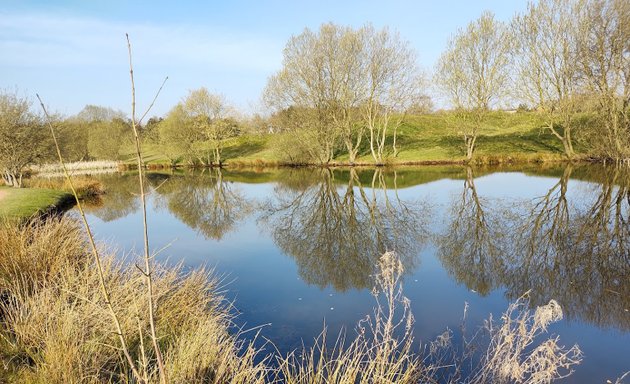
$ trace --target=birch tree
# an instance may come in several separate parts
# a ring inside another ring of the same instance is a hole
[[[436,82],[462,117],[458,133],[463,137],[466,149],[466,159],[471,160],[473,156],[477,139],[483,120],[487,113],[502,97],[506,95],[509,82],[509,67],[510,37],[507,27],[502,23],[496,20],[493,14],[485,11],[480,18],[470,23],[466,29],[460,29],[449,42],[447,48],[438,61],[436,72]]]
[[[376,163],[384,163],[386,141],[387,135],[392,134],[392,150],[395,157],[398,153],[397,140],[397,131],[404,119],[404,112],[420,99],[422,87],[420,73],[416,64],[416,55],[407,42],[401,39],[398,33],[392,33],[386,28],[378,32],[368,25],[365,29],[366,39],[366,60],[368,87],[365,102],[362,109],[365,123],[369,131],[371,153]]]
[[[594,132],[593,149],[601,156],[618,159],[630,157],[630,2],[623,0],[587,0],[582,8],[578,52],[579,69],[587,91],[596,101],[597,111],[599,116],[598,129]]]
[[[211,93],[204,87],[190,92],[183,102],[183,110],[187,115],[189,120],[204,139],[202,143],[198,143],[200,156],[198,160],[209,165],[213,163],[220,166],[222,163],[222,152],[226,140],[232,137],[236,134],[237,128],[234,120],[229,118],[233,111],[223,96]]]
[[[382,161],[386,139],[393,127],[393,137],[400,122],[397,114],[412,105],[420,90],[417,79],[419,72],[415,63],[415,52],[397,34],[385,29],[378,31],[369,24],[358,29],[324,23],[316,33],[308,29],[301,34],[290,39],[285,49],[282,69],[269,80],[264,96],[266,103],[277,111],[301,111],[294,117],[303,119],[294,125],[308,130],[316,149],[315,160],[321,163],[328,163],[333,159],[340,145],[345,147],[350,163],[354,163],[362,146],[365,135],[369,132],[371,152],[377,162]],[[397,152],[395,137],[392,148]]]
[[[578,18],[579,10],[583,5],[583,1],[565,0],[541,0],[536,3],[529,3],[527,11],[515,17],[512,23],[515,40],[518,84],[516,88],[519,97],[545,115],[547,129],[562,143],[564,152],[568,158],[573,158],[575,154],[573,146],[574,117],[579,107],[577,95],[579,95],[578,40],[579,23]]]

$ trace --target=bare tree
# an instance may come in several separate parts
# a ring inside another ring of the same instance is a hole
[[[237,130],[237,126],[234,120],[228,118],[232,115],[233,110],[222,95],[214,94],[210,93],[205,87],[191,91],[182,103],[182,107],[189,120],[203,139],[198,145],[199,153],[205,153],[207,156],[199,156],[199,160],[209,165],[213,163],[220,166],[222,162],[221,154],[226,140],[234,136]]]
[[[500,98],[506,95],[509,77],[509,66],[510,36],[506,26],[495,19],[493,14],[485,11],[480,18],[470,23],[466,29],[460,29],[453,38],[449,41],[447,49],[440,58],[436,70],[436,81],[458,111],[462,119],[459,134],[463,136],[466,147],[466,160],[472,159],[478,135],[485,115]]]
[[[392,149],[395,157],[399,152],[396,144],[397,130],[403,121],[405,111],[413,105],[420,99],[422,86],[421,79],[416,63],[416,55],[407,42],[401,39],[398,33],[392,33],[386,28],[380,31],[375,31],[370,25],[364,28],[367,36],[366,51],[368,87],[365,102],[362,109],[364,121],[368,128],[370,136],[370,149],[375,162],[383,163],[387,135],[393,130]]]
[[[604,129],[598,129],[594,134],[594,150],[601,156],[618,159],[630,157],[630,2],[622,0],[586,0],[580,20],[580,34],[578,51],[579,67],[588,92],[597,102],[597,111],[600,118],[597,124]]]
[[[329,163],[333,158],[336,145],[342,133],[352,156],[356,153],[349,133],[352,129],[352,107],[357,104],[365,76],[364,71],[357,59],[363,45],[360,34],[347,27],[343,27],[330,23],[321,26],[318,32],[314,32],[307,28],[299,35],[291,37],[285,48],[283,67],[278,73],[271,77],[264,93],[265,102],[274,109],[281,110],[293,107],[306,112],[296,116],[308,121],[301,124],[312,131],[317,148],[316,159],[321,163]]]
[[[30,111],[30,103],[28,99],[20,97],[17,93],[0,92],[0,172],[5,183],[10,186],[21,187],[24,173],[28,166],[38,163],[51,154],[51,142],[42,123],[40,118]]]
[[[517,93],[519,98],[538,109],[546,118],[546,128],[562,143],[566,157],[573,158],[575,154],[573,143],[574,118],[579,106],[576,96],[580,93],[578,78],[578,23],[576,19],[579,10],[582,6],[582,0],[542,0],[536,3],[531,2],[526,12],[515,17],[512,24],[516,52],[515,56],[517,65],[518,79]]]
[[[356,161],[367,128],[370,132],[372,153],[376,161],[382,161],[386,137],[389,128],[394,128],[394,138],[401,119],[393,117],[413,104],[415,96],[419,94],[418,73],[413,50],[397,34],[385,29],[378,31],[370,25],[357,29],[329,24],[323,24],[317,33],[307,29],[302,34],[292,37],[285,47],[283,69],[270,79],[264,94],[265,101],[271,107],[279,111],[294,110],[293,119],[299,119],[296,127],[309,130],[316,150],[313,157],[322,164],[331,161],[340,142],[345,146],[351,164]],[[398,150],[394,139],[394,154]]]

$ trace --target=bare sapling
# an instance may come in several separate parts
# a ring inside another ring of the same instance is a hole
[[[148,227],[147,220],[146,195],[144,185],[144,167],[141,149],[140,138],[138,132],[138,127],[143,119],[153,107],[154,103],[168,78],[167,76],[146,111],[138,121],[136,118],[136,110],[135,87],[132,58],[132,51],[128,33],[126,35],[129,59],[130,77],[131,84],[132,110],[131,122],[134,138],[140,190],[140,196],[142,208],[143,218],[144,252],[144,270],[140,269],[145,278],[147,287],[148,315],[151,335],[150,336],[158,366],[160,382],[164,384],[168,382],[168,377],[164,365],[163,357],[159,346],[155,323],[155,306],[153,294],[152,267],[151,263],[152,257],[149,250]]]
[[[128,363],[134,377],[141,382],[143,381],[136,366],[130,354],[120,322],[117,314],[110,299],[110,294],[105,282],[104,272],[101,262],[101,258],[92,233],[91,228],[86,218],[82,204],[79,198],[72,179],[64,161],[51,119],[40,96],[36,94],[46,119],[46,122],[50,130],[60,164],[71,191],[75,199],[78,210],[87,235],[97,271],[101,292],[111,318],[115,332],[119,339],[120,344],[120,348]]]

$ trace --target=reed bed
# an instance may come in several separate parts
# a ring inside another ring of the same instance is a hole
[[[67,169],[70,174],[75,176],[91,174],[98,174],[118,172],[122,167],[121,163],[116,161],[101,160],[99,161],[84,161],[67,163],[65,164]],[[64,176],[63,169],[61,165],[57,163],[52,163],[32,167],[32,171],[42,177],[57,177]]]

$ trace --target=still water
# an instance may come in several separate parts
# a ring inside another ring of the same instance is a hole
[[[344,327],[351,335],[357,322],[375,306],[371,291],[377,260],[384,251],[395,251],[405,266],[404,293],[411,301],[417,342],[429,342],[447,329],[460,329],[464,307],[468,302],[467,325],[474,332],[491,313],[497,320],[510,303],[529,290],[532,305],[542,305],[555,298],[564,309],[564,319],[548,329],[567,346],[578,343],[585,357],[568,382],[612,382],[630,367],[630,169],[590,166],[559,166],[543,168],[530,166],[510,168],[431,167],[417,168],[336,170],[318,169],[281,169],[246,171],[216,170],[149,173],[151,192],[147,202],[152,249],[162,249],[156,259],[188,268],[211,267],[224,277],[227,295],[240,311],[237,322],[245,328],[263,325],[262,331],[283,353],[310,344],[326,324],[332,336]],[[89,219],[99,240],[115,243],[123,256],[142,246],[141,210],[137,192],[137,175],[131,174],[100,176],[108,192],[100,202],[89,208]]]

